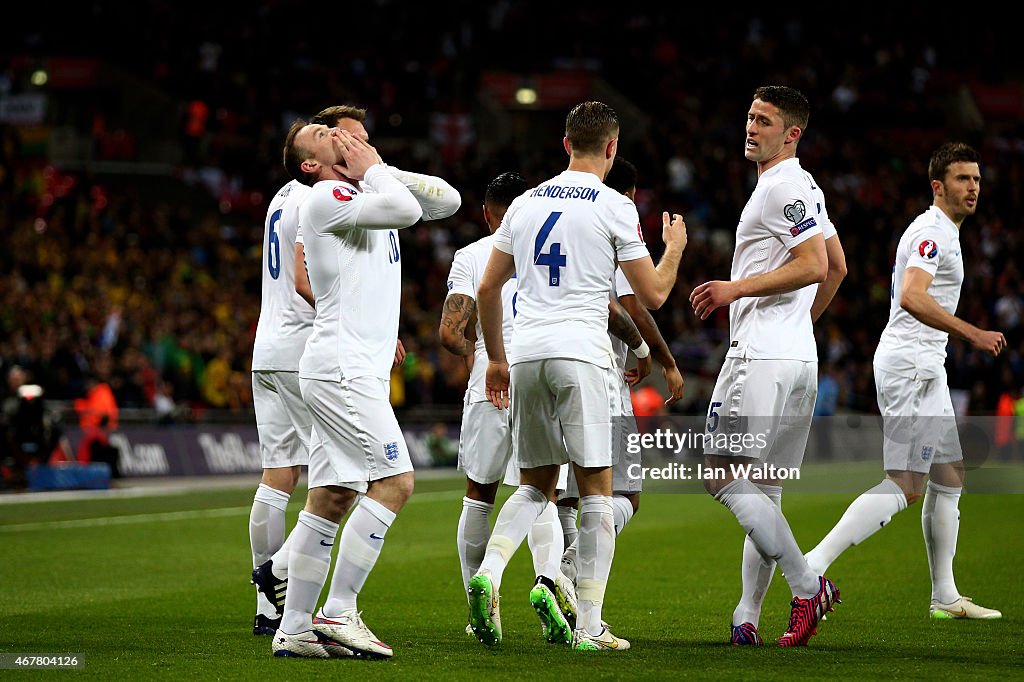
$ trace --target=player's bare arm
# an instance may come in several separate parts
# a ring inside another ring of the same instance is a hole
[[[809,285],[823,282],[828,275],[828,261],[823,235],[817,234],[789,250],[793,258],[784,265],[772,271],[734,281],[710,281],[697,286],[690,295],[690,301],[696,314],[703,320],[719,307],[727,306],[739,298],[768,296],[791,292]]]
[[[315,309],[315,302],[309,281],[304,254],[304,245],[296,242],[294,256],[294,282],[296,293],[312,307]]]
[[[812,323],[817,321],[830,304],[847,272],[846,260],[844,251],[838,235],[834,235],[825,241],[828,264],[828,273],[825,279],[818,287],[811,309]]]
[[[446,349],[458,356],[468,356],[474,353],[475,343],[466,337],[466,330],[470,322],[475,319],[477,305],[474,299],[464,294],[452,293],[445,299],[439,330],[440,342]]]
[[[479,320],[489,360],[485,382],[487,398],[498,408],[508,407],[509,372],[502,331],[503,313],[501,299],[501,288],[515,272],[514,256],[492,247],[492,252],[477,291],[477,300]]]
[[[645,341],[630,315],[615,299],[609,298],[609,310],[608,331],[617,338],[624,342],[632,350],[636,351]],[[631,388],[648,376],[651,370],[651,357],[649,352],[643,357],[637,356],[637,363],[636,367],[625,372],[625,377],[628,384]]]
[[[649,345],[651,352],[650,356],[660,365],[670,394],[664,404],[671,405],[682,397],[684,390],[684,380],[674,358],[655,321],[648,309],[640,304],[635,295],[619,296],[619,302],[633,321],[644,340]]]
[[[983,330],[949,313],[928,293],[928,288],[932,281],[933,276],[921,268],[907,267],[903,276],[900,294],[900,306],[922,323],[934,328],[957,336],[967,341],[977,349],[996,356],[1006,347],[1006,339],[1002,332]]]
[[[685,223],[681,215],[675,213],[670,217],[668,212],[663,212],[663,240],[665,244],[665,251],[656,268],[649,257],[618,263],[641,304],[651,309],[658,309],[665,303],[674,286],[681,257],[687,243],[687,236]]]

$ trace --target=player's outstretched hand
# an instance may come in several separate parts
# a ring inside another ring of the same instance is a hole
[[[503,362],[489,361],[485,377],[486,396],[491,403],[496,407],[500,409],[508,408],[509,403],[509,386],[510,382],[509,367],[507,362]]]
[[[971,340],[971,344],[977,349],[997,357],[1006,347],[1007,343],[1003,333],[995,331],[986,331],[982,330],[976,337]]]
[[[730,304],[737,298],[733,292],[733,282],[716,280],[707,282],[697,286],[690,295],[690,300],[694,311],[703,321],[716,309]]]
[[[680,214],[672,214],[671,219],[669,214],[666,210],[663,214],[663,241],[667,247],[677,246],[680,252],[684,250],[687,244],[687,234],[685,222]]]
[[[680,400],[684,392],[684,379],[677,366],[667,368],[663,368],[663,375],[670,393],[669,398],[665,400],[665,405],[668,406]]]
[[[635,367],[625,372],[625,379],[629,387],[632,388],[649,375],[652,369],[651,355],[641,358],[637,358],[637,363]]]

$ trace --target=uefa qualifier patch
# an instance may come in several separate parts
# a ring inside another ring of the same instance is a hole
[[[938,244],[932,240],[924,240],[919,244],[918,250],[920,255],[925,258],[932,259],[936,257],[938,253]]]
[[[789,230],[792,237],[796,237],[808,229],[817,225],[815,218],[806,216],[806,207],[802,200],[797,200],[790,204],[786,205],[783,210],[784,215],[787,220],[795,225]]]
[[[806,215],[806,208],[802,200],[796,200],[794,203],[786,205],[784,208],[784,215],[789,222],[796,224],[802,223]]]
[[[356,195],[355,191],[345,186],[339,185],[334,188],[333,195],[337,200],[345,202],[350,201]]]

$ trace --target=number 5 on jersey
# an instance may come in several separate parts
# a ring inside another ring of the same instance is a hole
[[[561,253],[561,242],[553,242],[546,254],[542,250],[555,224],[562,214],[561,212],[553,212],[548,217],[538,232],[535,242],[535,250],[534,263],[539,266],[547,266],[549,270],[549,286],[556,287],[560,285],[560,269],[566,266],[566,255]]]

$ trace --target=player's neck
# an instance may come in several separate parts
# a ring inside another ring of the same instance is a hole
[[[963,214],[958,214],[953,211],[938,197],[936,197],[934,204],[954,225],[957,229],[959,231],[963,222],[967,216]]]
[[[770,159],[763,161],[757,162],[757,173],[759,177],[765,172],[785,161],[796,158],[795,149],[790,150],[784,147],[780,154]]]
[[[603,181],[607,168],[603,159],[599,159],[592,157],[587,157],[571,156],[567,170],[571,171],[593,173],[598,179]]]

